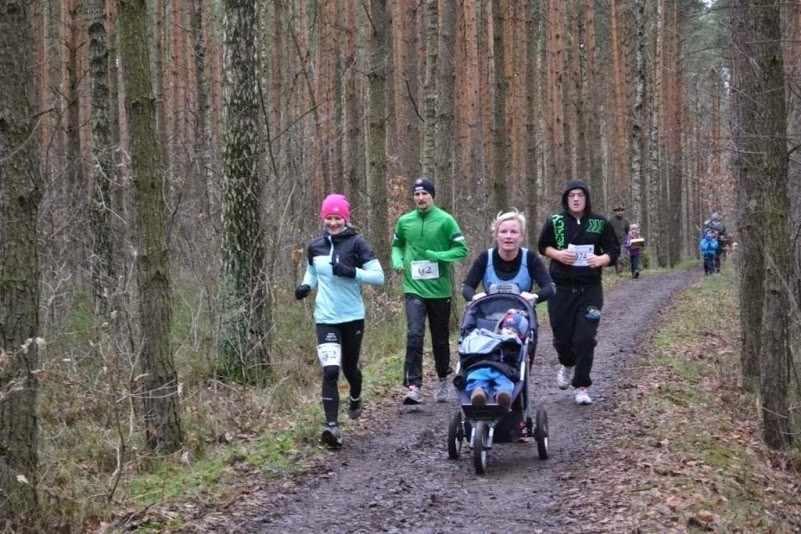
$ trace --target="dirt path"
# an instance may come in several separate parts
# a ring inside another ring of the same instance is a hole
[[[541,328],[530,391],[533,407],[547,410],[550,429],[550,459],[539,461],[535,443],[496,444],[492,450],[486,476],[476,476],[469,448],[465,447],[459,460],[448,460],[446,449],[448,421],[458,409],[457,403],[433,403],[427,391],[424,405],[415,412],[400,405],[399,398],[380,406],[372,406],[371,415],[387,422],[386,426],[359,438],[347,439],[344,449],[331,453],[313,473],[272,483],[241,499],[199,517],[186,526],[186,532],[398,532],[432,533],[458,531],[475,532],[560,532],[603,531],[597,523],[587,531],[573,499],[600,489],[585,487],[581,467],[594,460],[605,445],[594,437],[599,429],[613,423],[616,390],[627,386],[627,370],[644,338],[661,322],[660,311],[667,309],[672,297],[699,280],[699,269],[621,281],[606,296],[593,373],[593,406],[575,406],[572,391],[558,390],[554,382],[558,366],[551,344],[550,328]],[[427,354],[426,369],[433,364]],[[573,502],[574,506],[564,506],[565,499]]]

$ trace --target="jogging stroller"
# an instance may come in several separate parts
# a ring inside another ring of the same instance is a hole
[[[536,442],[539,459],[548,459],[548,430],[547,415],[544,410],[536,410],[532,419],[528,390],[530,379],[530,367],[536,347],[537,325],[536,313],[530,303],[520,295],[516,284],[490,287],[489,294],[481,299],[470,302],[465,312],[460,329],[459,340],[459,360],[453,381],[461,407],[450,421],[448,433],[448,455],[450,459],[458,459],[465,440],[473,450],[473,462],[477,475],[486,473],[489,452],[494,443],[526,441],[532,436]],[[495,395],[489,395],[484,405],[473,405],[465,389],[468,372],[491,362],[501,362],[514,367],[516,372],[509,373],[514,383],[511,406],[508,412],[498,404]],[[512,310],[523,315],[527,320],[528,328],[521,342],[494,334],[502,318]]]

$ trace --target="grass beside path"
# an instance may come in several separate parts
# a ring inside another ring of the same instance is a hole
[[[633,388],[619,391],[619,408],[607,432],[612,443],[588,478],[602,481],[609,490],[606,511],[616,510],[608,532],[636,531],[649,532],[798,532],[801,528],[801,501],[798,494],[801,483],[801,455],[798,450],[783,453],[767,450],[760,438],[758,401],[739,386],[740,369],[737,282],[733,269],[728,265],[721,274],[705,278],[695,287],[688,290],[678,300],[665,323],[646,345],[630,379]]]

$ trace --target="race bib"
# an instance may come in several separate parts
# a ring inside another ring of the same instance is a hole
[[[317,349],[318,357],[322,366],[341,366],[341,360],[342,356],[341,351],[341,345],[338,343],[325,343],[317,345]]]
[[[594,245],[591,244],[587,245],[580,245],[568,244],[567,251],[574,252],[577,256],[577,260],[571,265],[579,267],[585,267],[589,265],[587,259],[588,254],[594,253]]]
[[[426,280],[439,278],[439,263],[427,260],[411,261],[411,272],[413,280]]]

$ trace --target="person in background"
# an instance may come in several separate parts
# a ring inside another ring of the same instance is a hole
[[[496,246],[481,253],[474,261],[461,287],[462,296],[469,302],[484,297],[492,284],[517,284],[522,296],[534,304],[548,300],[555,292],[555,286],[547,269],[537,253],[522,246],[526,236],[526,217],[516,209],[498,214],[490,227],[496,242]],[[483,287],[483,292],[476,292],[480,282]],[[535,282],[539,289],[537,293],[533,293]]]
[[[324,227],[323,235],[308,243],[307,253],[308,261],[302,282],[295,290],[295,299],[302,300],[316,288],[314,312],[318,357],[322,367],[322,402],[327,422],[321,436],[323,442],[332,448],[342,447],[342,437],[338,422],[339,399],[338,382],[341,369],[350,387],[349,418],[356,419],[362,414],[362,375],[359,365],[360,353],[365,324],[365,309],[360,288],[361,284],[380,285],[384,283],[384,272],[370,245],[365,238],[349,225],[349,203],[345,195],[331,194],[323,200],[320,212]]]
[[[632,278],[637,279],[640,273],[639,266],[639,259],[642,248],[644,248],[645,243],[640,234],[639,224],[634,223],[630,225],[630,230],[624,242],[624,246],[628,253],[630,258]]]
[[[713,212],[709,220],[705,221],[704,235],[706,234],[706,230],[711,229],[715,231],[718,245],[714,260],[715,272],[720,272],[721,265],[724,254],[725,255],[728,238],[726,231],[726,227],[718,212]]]
[[[553,331],[553,343],[561,365],[557,374],[557,384],[560,389],[567,389],[571,384],[575,389],[575,402],[580,405],[587,405],[593,402],[587,390],[592,384],[591,375],[597,331],[603,306],[602,267],[616,264],[620,251],[620,244],[610,223],[603,216],[592,213],[589,188],[582,180],[572,180],[566,187],[562,196],[563,211],[548,219],[542,229],[538,241],[539,252],[550,259],[550,273],[556,285],[556,294],[549,302],[548,310],[551,327]]]
[[[468,253],[468,248],[460,227],[453,216],[435,205],[435,186],[428,177],[420,177],[414,181],[411,188],[416,209],[401,216],[396,224],[391,251],[392,267],[395,272],[402,273],[407,325],[407,342],[403,382],[408,389],[403,399],[405,405],[416,405],[422,403],[424,326],[428,317],[436,372],[439,382],[434,397],[437,402],[446,402],[449,394],[448,374],[452,372],[450,365],[449,324],[451,308],[452,285],[449,264],[464,259]]]
[[[624,217],[625,209],[622,204],[617,204],[613,209],[613,216],[609,219],[609,223],[612,227],[619,244],[622,247],[630,230],[630,225],[628,220]],[[618,262],[615,265],[616,274],[621,274],[623,267],[622,263]]]
[[[700,251],[703,256],[704,275],[710,275],[716,272],[716,266],[715,261],[719,247],[716,231],[712,228],[707,228],[705,235],[700,241],[699,246]]]

